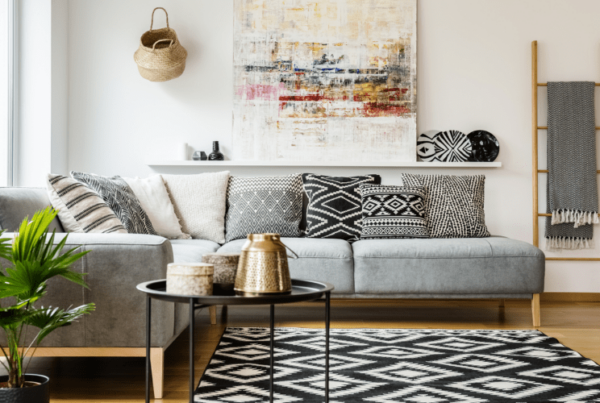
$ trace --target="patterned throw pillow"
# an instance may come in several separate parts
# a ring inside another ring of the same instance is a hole
[[[246,238],[249,233],[277,233],[284,237],[300,237],[302,233],[299,227],[302,216],[303,199],[302,180],[299,174],[277,177],[230,177],[227,195],[226,238],[227,242],[237,239]]]
[[[61,175],[49,174],[48,177],[47,187],[49,198],[54,209],[58,211],[58,215],[62,225],[67,232],[80,233],[127,233],[127,231],[115,214],[97,193],[89,188],[84,184],[76,180]]]
[[[425,206],[426,196],[426,190],[422,187],[386,186],[380,185],[362,184],[360,188],[362,199],[362,226],[361,239],[400,238],[429,238],[427,223]]]
[[[426,200],[426,207],[430,237],[435,238],[470,238],[489,237],[490,235],[485,223],[484,201],[485,175],[465,176],[437,175],[419,175],[403,173],[402,178],[404,186],[424,186],[428,192],[428,196]]]
[[[335,177],[311,174],[303,174],[304,189],[309,199],[307,214],[307,236],[313,238],[336,238],[351,241],[357,241],[361,235],[362,221],[361,197],[359,189],[361,184],[381,184],[381,177],[377,175],[346,177]]]
[[[115,176],[110,178],[97,175],[77,172],[71,172],[72,178],[86,185],[99,194],[112,210],[122,223],[129,233],[157,235],[149,218],[141,206],[137,198],[127,183],[119,176]]]

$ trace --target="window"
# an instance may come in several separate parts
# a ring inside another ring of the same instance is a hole
[[[7,186],[12,185],[12,167],[13,161],[12,157],[13,131],[13,90],[14,32],[14,0],[9,0],[5,1],[0,1],[0,186]]]

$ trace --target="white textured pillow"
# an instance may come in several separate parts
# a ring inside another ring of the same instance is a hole
[[[209,240],[219,243],[225,243],[225,227],[226,197],[229,178],[229,171],[214,173],[208,173],[193,175],[162,175],[166,187],[184,232],[190,234],[193,238]]]
[[[143,179],[137,178],[122,178],[129,186],[139,201],[142,208],[148,216],[156,233],[166,238],[173,239],[191,239],[190,235],[182,232],[180,223],[175,213],[174,207],[170,199],[162,179],[160,175],[156,175]]]

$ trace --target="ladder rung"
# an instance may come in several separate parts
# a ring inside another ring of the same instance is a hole
[[[538,216],[551,217],[552,215],[553,214],[547,213],[538,213]],[[600,218],[600,213],[598,215]]]
[[[538,170],[538,173],[547,173],[550,171],[546,170]],[[600,170],[597,170],[597,173],[600,174]]]
[[[537,128],[540,130],[547,130],[548,128],[548,126],[538,126]],[[597,131],[600,130],[600,127],[598,126],[595,127],[595,128]]]

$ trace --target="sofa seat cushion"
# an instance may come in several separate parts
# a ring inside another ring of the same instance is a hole
[[[528,243],[500,237],[489,238],[427,239],[361,240],[352,245],[354,254],[355,271],[356,294],[529,294],[542,292],[544,286],[545,258],[542,251]]]
[[[170,241],[172,245],[175,263],[198,263],[202,262],[202,256],[207,253],[211,253],[215,252],[219,249],[220,245],[214,241],[195,239],[176,239]]]
[[[346,294],[354,292],[354,281],[352,248],[347,241],[339,239],[284,238],[281,241],[298,255],[300,259],[293,259],[288,252],[290,272],[292,278],[296,279],[328,282],[335,287],[333,293],[339,293]],[[246,240],[240,239],[225,244],[217,251],[220,253],[239,253]]]

